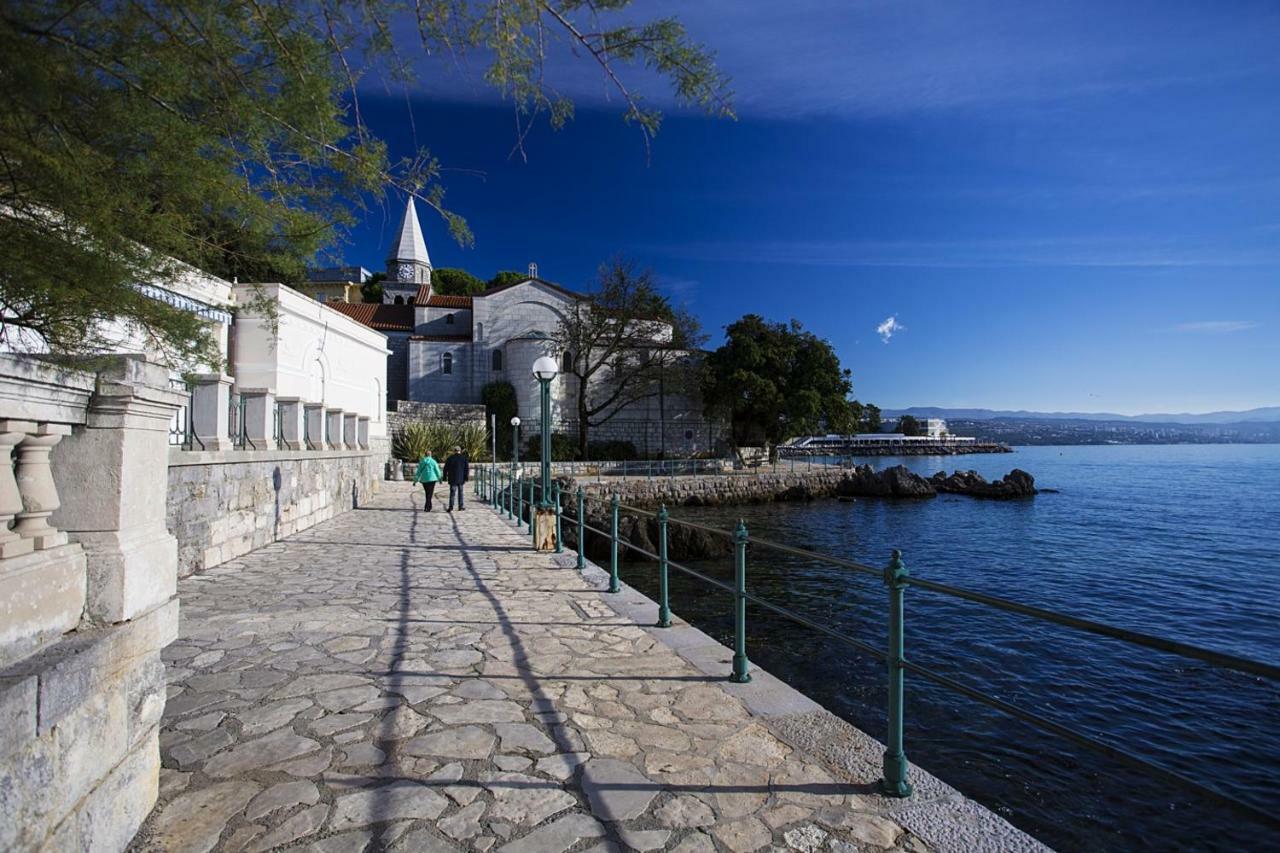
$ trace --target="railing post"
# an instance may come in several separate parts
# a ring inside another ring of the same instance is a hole
[[[751,679],[746,651],[745,614],[746,608],[746,550],[748,539],[748,533],[745,521],[741,520],[734,534],[735,558],[735,649],[732,662],[732,670],[729,681],[736,683],[748,683]]]
[[[535,501],[535,489],[538,487],[534,480],[530,480],[529,485],[528,520],[531,543],[536,551],[538,545],[537,538],[537,508],[541,505],[542,501]]]
[[[513,474],[509,474],[504,477],[505,486],[507,519],[512,521],[514,514],[515,495],[514,490],[515,482]]]
[[[897,798],[909,797],[913,791],[907,779],[908,766],[903,743],[903,702],[904,684],[902,668],[904,649],[903,614],[903,591],[907,584],[909,575],[898,550],[894,550],[883,575],[889,593],[888,646],[887,652],[888,680],[888,732],[883,760],[883,777],[880,788],[884,795]]]
[[[668,583],[668,523],[669,515],[664,503],[660,508],[657,517],[659,529],[659,609],[656,627],[667,628],[671,626],[671,615],[669,606]]]
[[[578,526],[577,549],[577,567],[580,572],[585,571],[585,540],[584,495],[583,487],[579,485],[577,491],[577,520]]]
[[[518,476],[513,481],[513,488],[516,492],[516,512],[515,512],[518,530],[523,525],[523,511],[524,491],[523,493],[524,484],[523,479]]]
[[[555,508],[555,553],[563,553],[562,536],[562,518],[561,493],[558,481],[554,481],[552,489]]]
[[[620,585],[618,569],[619,543],[618,535],[619,527],[619,507],[620,501],[616,492],[611,499],[610,578],[610,584],[608,589],[609,593],[616,593],[620,591]]]

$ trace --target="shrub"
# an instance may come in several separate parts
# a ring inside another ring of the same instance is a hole
[[[551,452],[553,461],[574,461],[577,457],[577,443],[575,437],[559,433],[551,433]],[[528,438],[522,451],[522,460],[533,462],[541,459],[541,434],[535,434]]]
[[[451,453],[454,446],[461,446],[473,462],[488,461],[488,454],[486,446],[488,437],[486,428],[482,425],[471,422],[457,424],[439,421],[424,422],[419,421],[407,423],[393,439],[393,452],[396,457],[405,461],[416,462],[429,450],[441,462]]]
[[[622,440],[607,440],[609,441],[588,442],[588,458],[594,460],[612,461],[633,460],[640,458],[638,452],[633,442]]]
[[[515,387],[508,381],[495,381],[486,384],[481,391],[481,397],[486,409],[486,420],[493,423],[493,416],[496,416],[498,453],[500,457],[510,458],[512,447],[512,431],[509,425],[511,418],[517,413],[517,401]]]

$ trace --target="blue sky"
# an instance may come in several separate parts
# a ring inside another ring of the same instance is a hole
[[[704,0],[696,4],[640,1],[637,11],[678,14],[732,77],[740,119],[728,122],[670,111],[648,159],[641,138],[585,62],[553,61],[556,82],[578,99],[577,119],[559,133],[539,126],[526,142],[527,160],[513,156],[513,113],[474,79],[479,61],[423,65],[425,83],[406,97],[365,95],[364,116],[398,154],[411,151],[415,136],[444,162],[450,207],[468,218],[477,240],[472,250],[452,244],[441,221],[423,216],[435,265],[462,266],[481,276],[537,262],[543,277],[585,288],[597,264],[619,252],[655,269],[669,294],[698,313],[716,346],[723,326],[747,311],[800,322],[832,342],[854,375],[856,396],[885,406],[930,405],[1122,412],[1200,411],[1280,404],[1280,32],[1280,2],[1024,3]],[[344,260],[379,269],[398,216],[398,202],[353,233]],[[669,107],[662,86],[642,77],[637,81],[651,102]]]

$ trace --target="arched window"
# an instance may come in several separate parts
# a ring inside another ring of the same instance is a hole
[[[475,323],[475,341],[484,341],[484,323]]]
[[[445,321],[447,325],[454,325],[455,321],[455,314],[451,313],[445,316]]]
[[[572,353],[569,351],[565,351],[562,356],[562,372],[566,373],[570,373],[573,371],[574,361]]]
[[[492,371],[503,371],[503,352],[499,349],[494,349],[492,353],[491,362]]]
[[[399,305],[404,304],[404,300],[402,296],[394,296],[394,304]]]
[[[447,375],[452,374],[453,362],[453,357],[451,353],[444,353],[442,357],[442,373]]]

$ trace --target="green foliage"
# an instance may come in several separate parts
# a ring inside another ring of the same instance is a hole
[[[366,303],[381,304],[383,297],[383,286],[382,282],[388,279],[386,273],[382,272],[372,273],[366,282],[361,285],[362,302]]]
[[[496,415],[498,458],[510,458],[512,449],[512,429],[509,425],[511,418],[517,414],[517,403],[516,390],[510,382],[502,381],[496,381],[485,384],[481,390],[481,399],[486,409],[486,422],[493,423]]]
[[[576,437],[561,433],[551,433],[552,460],[557,462],[566,461],[573,461],[578,459]],[[534,463],[541,459],[541,436],[536,434],[527,439],[522,450],[522,461]]]
[[[852,388],[849,370],[842,368],[831,344],[804,330],[798,322],[771,324],[758,315],[747,315],[726,328],[726,343],[707,356],[703,381],[704,403],[709,415],[730,418],[735,445],[778,444],[792,437],[815,433],[823,427],[833,432],[846,433],[853,426],[848,396]]]
[[[486,283],[465,270],[453,268],[432,269],[431,276],[432,291],[439,294],[465,296],[476,295],[483,292],[486,287]]]
[[[517,146],[540,115],[559,127],[573,114],[542,60],[567,45],[598,68],[648,142],[659,121],[627,85],[627,67],[666,78],[681,102],[729,115],[727,80],[673,18],[646,21],[624,0],[417,0],[319,0],[309,3],[208,0],[156,3],[103,0],[9,0],[0,14],[0,93],[0,331],[11,345],[18,339],[70,354],[107,348],[97,331],[103,322],[119,317],[140,330],[152,350],[177,363],[208,359],[217,349],[209,328],[191,315],[140,294],[137,282],[172,285],[184,274],[183,262],[223,277],[298,283],[319,251],[332,249],[362,214],[364,200],[381,200],[388,189],[413,196],[438,212],[461,243],[471,242],[465,221],[445,207],[440,163],[425,149],[392,163],[385,144],[363,123],[359,100],[362,73],[409,87],[425,59],[401,35],[416,39],[422,54],[455,58],[470,51],[483,58],[485,80],[513,105],[518,119]]]
[[[438,443],[431,424],[424,422],[409,422],[400,431],[393,436],[393,452],[397,459],[410,462],[416,462],[423,458],[428,452],[438,452]]]
[[[856,433],[878,433],[882,425],[881,412],[878,406],[871,404],[864,404],[857,400],[849,402],[850,414],[850,431]]]
[[[639,459],[640,455],[634,443],[630,441],[620,440],[611,440],[607,441],[591,442],[588,446],[587,459],[614,461]]]
[[[527,274],[513,271],[500,271],[493,276],[486,284],[486,288],[493,288],[515,284],[525,280],[529,277]]]
[[[589,443],[586,456],[580,454],[576,435],[552,433],[552,461],[571,461],[594,460],[608,461],[635,460],[641,458],[636,448],[631,441],[615,440],[593,442]],[[527,440],[522,451],[522,459],[529,462],[541,460],[541,435],[533,435]]]
[[[417,462],[429,451],[442,462],[451,454],[453,446],[460,446],[473,462],[489,461],[487,428],[474,422],[454,423],[439,421],[417,421],[408,423],[393,437],[393,454],[404,461]]]
[[[922,434],[922,429],[918,420],[913,415],[905,414],[899,417],[895,431],[905,436],[918,436]]]

